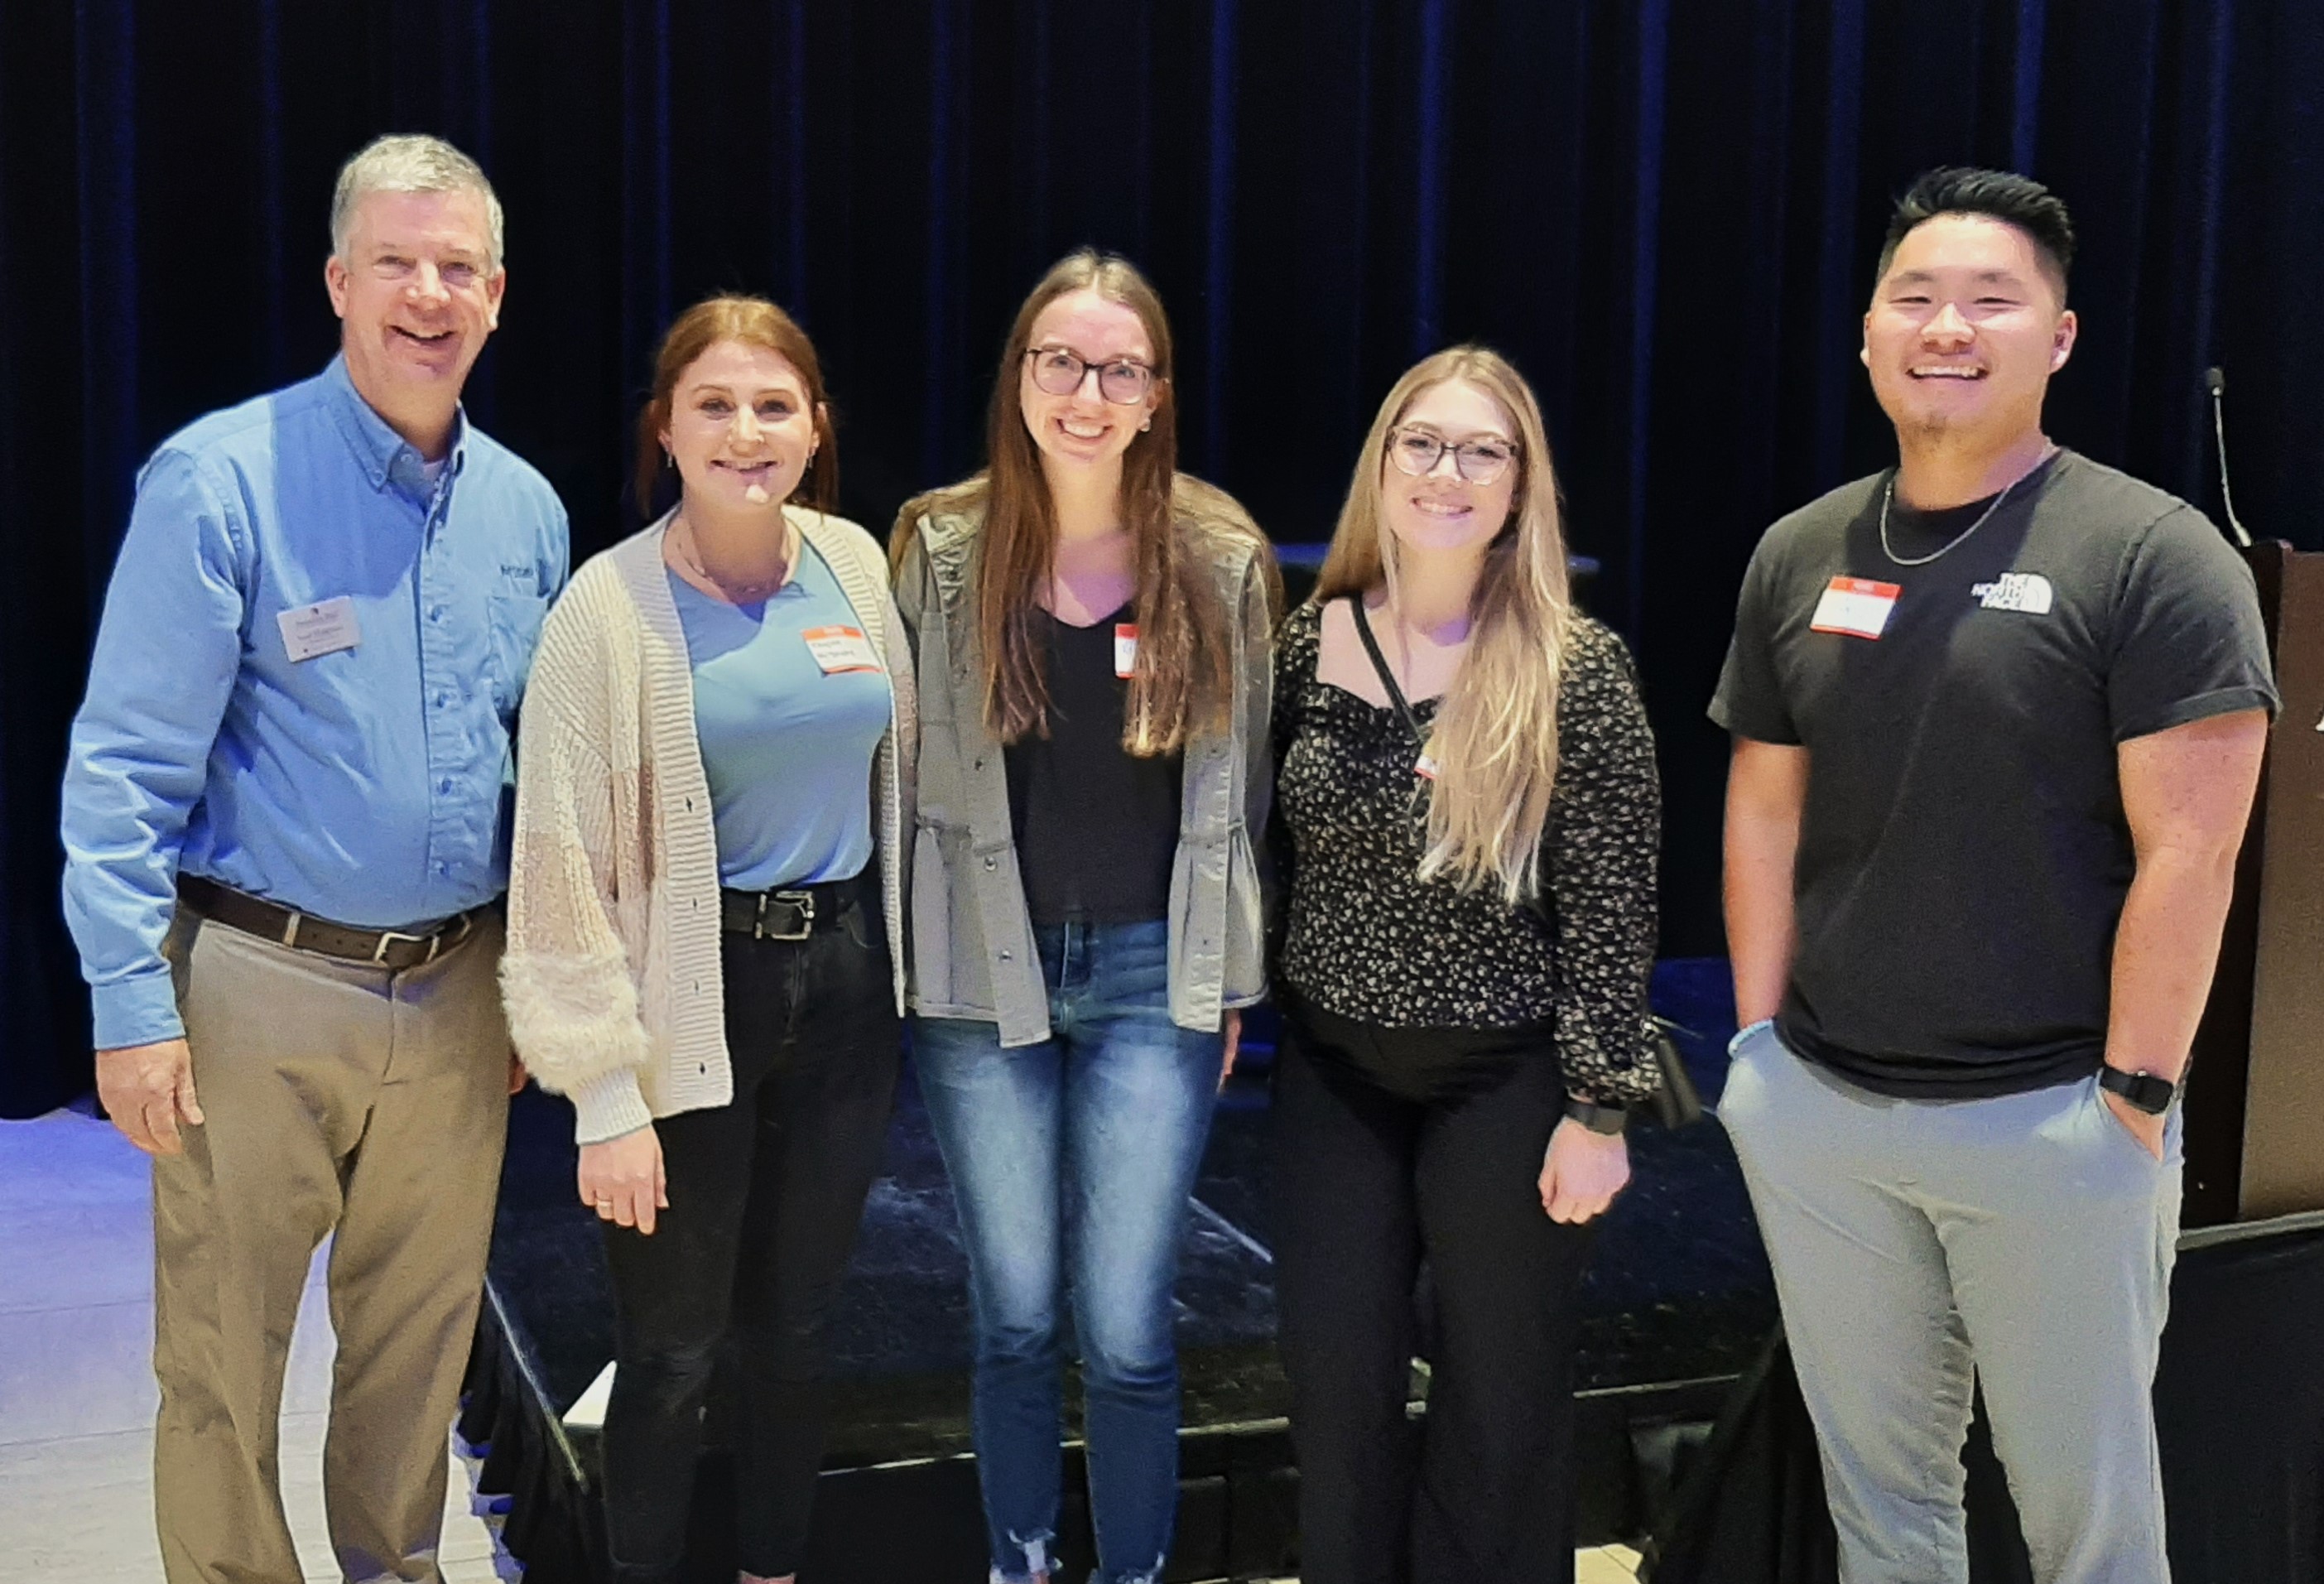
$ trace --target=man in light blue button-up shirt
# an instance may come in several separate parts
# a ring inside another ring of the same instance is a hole
[[[335,1547],[349,1576],[432,1579],[446,1468],[444,1442],[475,1309],[502,1143],[510,1061],[494,981],[508,857],[514,716],[543,613],[567,571],[566,513],[540,474],[465,420],[458,393],[499,313],[504,285],[499,205],[475,163],[434,138],[391,138],[366,148],[341,173],[326,281],[343,326],[341,355],[316,378],[203,419],[165,441],[142,472],[73,735],[63,794],[64,907],[93,992],[100,1095],[125,1136],[156,1157],[157,1515],[171,1582],[300,1576],[272,1486],[272,1416],[309,1254],[328,1233],[340,1350],[326,1476]]]

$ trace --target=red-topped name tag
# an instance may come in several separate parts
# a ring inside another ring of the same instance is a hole
[[[807,629],[802,635],[816,662],[825,675],[879,671],[882,668],[863,631],[853,626],[835,625]]]
[[[1114,631],[1114,665],[1117,677],[1125,679],[1132,676],[1137,654],[1138,629],[1134,622],[1115,623]]]
[[[1821,595],[1812,620],[1812,631],[1875,640],[1881,638],[1901,593],[1901,585],[1843,576],[1834,577]]]

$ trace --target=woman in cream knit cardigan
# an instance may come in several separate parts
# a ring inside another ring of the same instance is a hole
[[[912,671],[876,544],[861,528],[819,511],[835,490],[835,448],[812,345],[772,303],[722,297],[688,310],[665,337],[641,432],[641,495],[672,466],[681,487],[676,511],[583,567],[547,621],[523,709],[504,993],[513,1040],[535,1079],[575,1103],[581,1197],[603,1218],[618,1312],[616,1373],[604,1430],[608,1542],[616,1577],[634,1584],[672,1579],[680,1561],[711,1364],[730,1325],[739,1339],[738,1542],[745,1578],[788,1579],[803,1547],[821,1445],[821,1327],[875,1172],[898,1069],[903,962],[898,833],[908,828],[915,719]]]

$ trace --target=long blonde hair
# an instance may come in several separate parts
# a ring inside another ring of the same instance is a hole
[[[1482,346],[1461,345],[1439,352],[1408,370],[1384,399],[1366,441],[1313,597],[1319,603],[1386,585],[1393,603],[1397,585],[1397,545],[1380,520],[1389,435],[1422,392],[1451,380],[1467,381],[1493,397],[1515,423],[1519,454],[1510,515],[1488,549],[1472,598],[1470,645],[1439,706],[1428,747],[1437,769],[1428,809],[1421,879],[1447,875],[1464,891],[1495,883],[1512,907],[1534,893],[1536,851],[1548,814],[1558,760],[1557,702],[1572,609],[1555,480],[1545,426],[1536,397],[1521,375],[1500,355]]]
[[[1177,472],[1171,336],[1159,296],[1139,271],[1120,256],[1084,249],[1056,262],[1025,299],[1004,344],[988,414],[987,469],[969,481],[908,502],[890,543],[890,556],[899,566],[919,518],[932,511],[983,511],[974,576],[987,723],[1003,743],[1047,735],[1050,696],[1033,615],[1054,569],[1057,525],[1038,451],[1023,420],[1019,382],[1036,320],[1051,301],[1084,288],[1135,311],[1152,347],[1157,402],[1123,456],[1120,506],[1135,544],[1137,652],[1125,705],[1123,746],[1132,756],[1155,757],[1179,751],[1192,735],[1223,725],[1231,698],[1231,628],[1196,533],[1236,532],[1264,547],[1264,537],[1224,493]]]

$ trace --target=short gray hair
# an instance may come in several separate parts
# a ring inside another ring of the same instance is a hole
[[[431,194],[472,191],[482,199],[487,217],[490,268],[497,270],[504,261],[503,211],[480,165],[445,140],[424,134],[383,135],[358,152],[341,168],[335,189],[330,216],[333,253],[344,262],[356,208],[363,198],[380,192]]]

